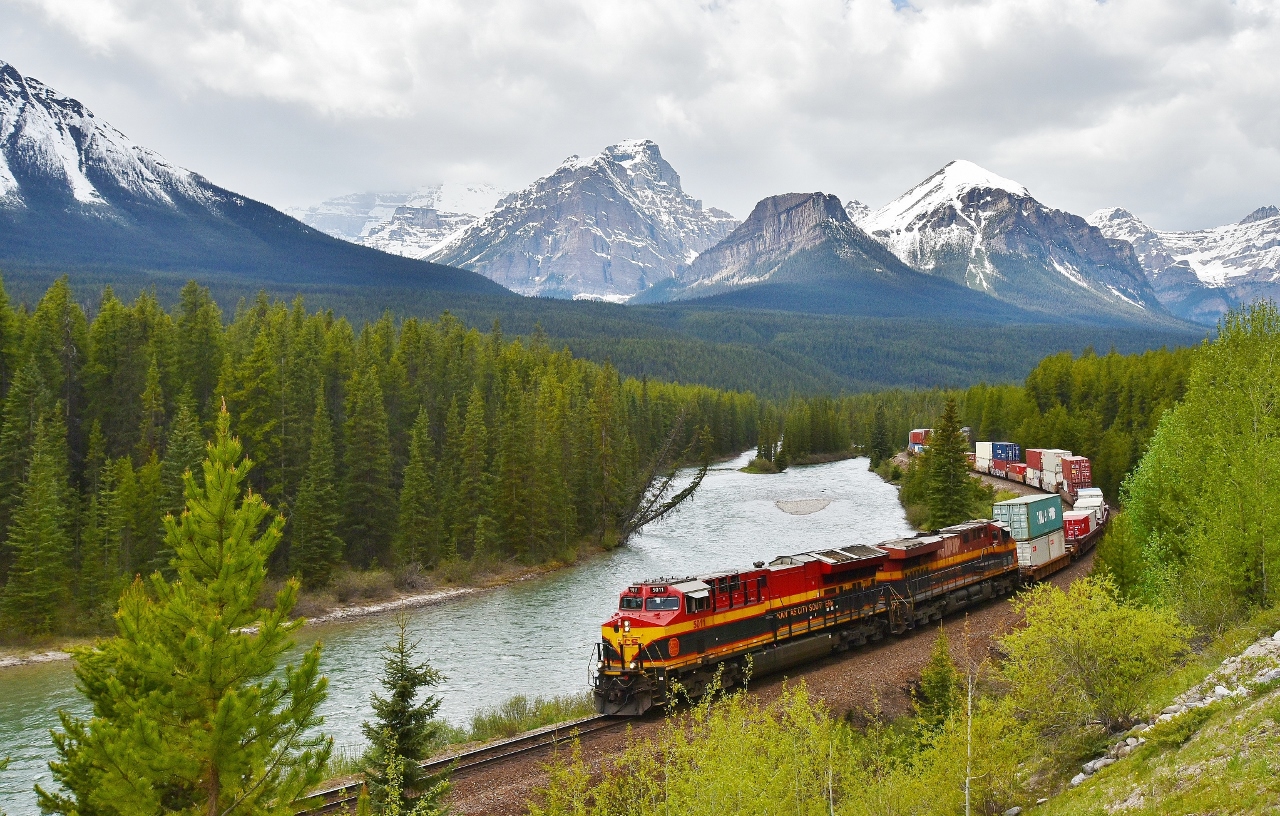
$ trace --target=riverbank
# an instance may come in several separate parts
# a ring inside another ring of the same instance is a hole
[[[833,463],[856,458],[864,454],[854,449],[850,449],[845,451],[809,454],[787,464],[787,468]],[[754,457],[746,466],[738,469],[740,472],[759,475],[771,475],[781,473],[786,469],[780,470],[771,462]]]
[[[295,618],[303,618],[306,625],[325,624],[431,606],[537,578],[596,559],[609,552],[601,547],[583,543],[574,559],[553,561],[534,566],[503,562],[468,571],[464,580],[456,582],[457,568],[445,568],[434,573],[413,574],[409,579],[381,570],[341,573],[331,586],[319,590],[301,593],[295,608]],[[73,648],[91,645],[106,634],[95,636],[76,636],[42,639],[30,645],[0,647],[0,669],[13,668],[69,660]],[[284,578],[267,582],[261,601],[266,604],[284,582]],[[408,579],[410,585],[396,587]]]

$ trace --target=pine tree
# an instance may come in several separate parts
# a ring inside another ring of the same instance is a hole
[[[391,453],[387,419],[375,368],[355,372],[349,386],[346,409],[343,504],[345,539],[348,556],[357,566],[366,567],[376,562],[388,563],[396,515],[395,496],[391,484]]]
[[[162,510],[168,513],[180,513],[184,503],[184,476],[189,471],[196,477],[198,485],[202,475],[200,465],[205,455],[206,441],[200,429],[198,417],[190,399],[185,396],[178,401],[178,409],[169,429],[168,440],[161,466],[162,494]]]
[[[476,530],[482,523],[486,525],[491,521],[491,478],[488,468],[488,430],[485,417],[485,407],[483,395],[477,384],[472,390],[468,403],[459,444],[458,473],[454,497],[454,522],[453,535],[461,554],[468,557],[476,553]]]
[[[175,322],[176,346],[175,353],[177,381],[189,387],[197,415],[208,421],[215,415],[214,396],[224,352],[224,338],[221,313],[206,288],[190,280],[181,291],[177,317]]]
[[[409,643],[406,618],[398,620],[399,630],[397,642],[384,647],[383,674],[379,681],[387,693],[386,697],[373,693],[371,702],[377,720],[363,723],[362,730],[370,744],[365,756],[365,775],[373,803],[383,808],[394,803],[388,801],[390,795],[397,792],[389,789],[396,771],[400,770],[400,806],[404,811],[430,803],[429,812],[438,812],[447,788],[443,776],[424,774],[419,764],[441,740],[443,724],[435,718],[442,701],[437,696],[428,694],[418,703],[422,690],[436,686],[446,678],[425,662],[415,663],[415,653],[418,643]],[[420,793],[420,797],[410,798],[409,793]]]
[[[229,417],[223,412],[204,468],[204,488],[188,475],[185,485],[187,508],[180,518],[165,518],[166,542],[176,555],[177,580],[169,582],[156,573],[147,581],[137,580],[121,597],[117,637],[75,652],[77,681],[93,706],[91,720],[61,713],[63,730],[54,736],[59,760],[49,763],[61,792],[37,791],[42,809],[49,813],[112,816],[164,812],[277,816],[292,813],[293,801],[320,780],[332,746],[329,739],[307,733],[321,722],[317,711],[325,696],[326,680],[319,675],[320,646],[313,646],[298,664],[278,673],[278,660],[292,645],[291,634],[300,623],[288,621],[299,589],[294,581],[284,585],[270,609],[258,608],[257,599],[266,576],[266,562],[280,538],[283,522],[258,495],[243,496],[243,484],[252,465],[229,430]]]
[[[973,487],[970,482],[967,459],[968,443],[960,428],[957,406],[954,397],[948,396],[941,417],[932,432],[927,456],[929,525],[933,530],[968,520],[973,499]]]
[[[327,583],[334,567],[342,559],[343,543],[337,533],[341,520],[334,472],[335,468],[331,421],[325,403],[321,386],[313,417],[309,459],[290,523],[290,558],[293,571],[299,575],[305,588],[313,588]]]
[[[142,413],[136,448],[137,461],[145,462],[154,455],[158,455],[163,445],[163,431],[165,424],[165,401],[160,378],[160,370],[154,353],[147,370],[146,384],[141,396]]]
[[[35,443],[27,477],[8,537],[8,548],[14,553],[14,562],[0,598],[0,609],[14,630],[30,634],[45,634],[55,631],[65,619],[64,606],[68,600],[67,583],[71,545],[67,519],[65,472],[66,451],[64,442],[42,419],[37,426]]]
[[[870,465],[872,469],[878,468],[882,462],[891,457],[893,453],[883,404],[877,403],[873,413],[869,447]]]
[[[400,495],[398,528],[396,542],[396,558],[402,565],[417,564],[432,568],[439,559],[441,547],[441,525],[435,486],[435,467],[434,444],[430,431],[429,418],[425,409],[420,411],[411,430],[408,459],[403,478],[403,485]]]
[[[959,709],[960,697],[960,676],[951,659],[948,639],[940,626],[935,640],[929,661],[921,671],[919,689],[914,701],[918,720],[926,729],[934,729],[945,723],[947,719]]]
[[[18,370],[5,401],[3,415],[3,429],[0,433],[0,540],[6,540],[10,520],[19,502],[32,452],[39,420],[53,409],[53,401],[36,366],[29,361]],[[11,556],[0,552],[0,575]]]

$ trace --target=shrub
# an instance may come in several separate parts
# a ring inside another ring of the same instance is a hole
[[[545,726],[589,716],[594,713],[590,693],[583,693],[577,695],[529,698],[519,694],[498,706],[479,710],[472,715],[468,737],[472,740],[483,741],[500,737],[509,737]]]

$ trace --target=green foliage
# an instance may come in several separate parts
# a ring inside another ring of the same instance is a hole
[[[21,493],[21,499],[9,530],[7,547],[15,555],[8,580],[0,594],[0,612],[9,627],[29,635],[46,634],[58,630],[59,620],[65,616],[71,542],[66,495],[66,458],[65,441],[50,427],[55,423],[40,421],[37,426],[28,476]]]
[[[866,449],[870,459],[870,466],[874,471],[887,459],[892,458],[894,447],[889,435],[888,421],[883,405],[878,403],[873,407],[871,423]]]
[[[485,741],[501,737],[509,737],[545,726],[590,716],[594,711],[590,692],[573,695],[528,698],[522,695],[512,697],[497,706],[479,709],[472,715],[467,733],[467,740]]]
[[[1051,584],[1039,584],[1021,594],[1015,603],[1027,625],[1000,640],[1008,658],[1003,671],[1012,688],[1011,697],[1021,716],[1044,733],[1063,735],[1100,725],[1110,731],[1130,726],[1149,704],[1152,687],[1187,650],[1190,632],[1170,611],[1127,604],[1118,598],[1114,584],[1103,578],[1092,577],[1076,580],[1066,592]]]
[[[1141,734],[1152,750],[1165,750],[1179,747],[1184,744],[1199,731],[1202,727],[1216,712],[1220,706],[1211,705],[1187,710],[1177,717],[1166,722],[1158,722]]]
[[[1142,462],[1125,484],[1127,527],[1122,557],[1107,558],[1109,569],[1127,576],[1125,588],[1139,598],[1176,607],[1190,622],[1207,631],[1218,632],[1253,608],[1271,606],[1280,598],[1280,388],[1280,312],[1271,302],[1261,302],[1223,318],[1217,339],[1197,352],[1184,402],[1165,415]]]
[[[230,418],[223,412],[204,467],[203,487],[190,474],[185,478],[186,510],[180,517],[166,516],[165,530],[177,577],[171,583],[158,573],[135,581],[122,597],[116,618],[117,636],[74,652],[78,685],[92,705],[93,717],[83,719],[61,712],[62,730],[53,735],[59,759],[49,764],[60,791],[36,790],[44,812],[69,814],[200,813],[292,814],[292,801],[319,781],[331,748],[330,740],[310,733],[321,721],[316,711],[325,697],[326,680],[319,675],[320,646],[313,646],[297,665],[278,671],[279,658],[292,646],[291,634],[300,622],[289,622],[298,584],[286,584],[269,610],[255,606],[284,523],[258,495],[243,496],[243,484],[252,466],[229,431]]]
[[[968,443],[960,428],[955,400],[948,398],[944,405],[943,412],[931,435],[930,444],[924,459],[927,472],[927,498],[929,510],[929,527],[936,529],[959,523],[973,517],[970,513],[973,490],[966,455]]]
[[[383,672],[380,683],[387,693],[386,697],[374,694],[371,701],[377,721],[363,723],[362,730],[370,744],[364,759],[364,771],[373,805],[384,810],[397,799],[407,812],[413,800],[409,794],[416,794],[419,805],[438,810],[447,786],[445,775],[424,775],[419,765],[443,739],[444,724],[436,719],[441,699],[429,694],[418,700],[423,690],[438,685],[445,678],[426,662],[415,663],[416,644],[408,641],[407,618],[398,619],[399,631],[397,643],[385,645]]]
[[[394,499],[391,482],[392,457],[386,411],[376,369],[356,371],[348,387],[346,414],[344,467],[345,473],[342,500],[344,519],[344,538],[349,559],[358,566],[368,567],[376,562],[387,566],[390,561],[390,546],[395,524]]]
[[[199,480],[202,475],[200,465],[205,454],[206,442],[193,407],[187,398],[179,402],[178,411],[171,424],[161,466],[162,497],[160,501],[165,512],[179,513],[184,505],[184,477],[190,471]]]
[[[921,672],[919,687],[914,700],[917,718],[927,729],[936,729],[959,711],[962,706],[961,677],[951,659],[948,639],[940,626],[928,662]]]
[[[410,437],[408,462],[404,472],[399,505],[399,520],[396,544],[396,558],[401,563],[434,567],[440,557],[442,531],[435,487],[436,465],[428,413],[422,410],[413,426]]]
[[[304,586],[310,588],[326,584],[343,555],[343,543],[337,532],[341,521],[335,475],[335,466],[331,422],[323,396],[317,398],[306,474],[303,479],[289,527],[290,537],[290,558],[294,570],[300,577]]]

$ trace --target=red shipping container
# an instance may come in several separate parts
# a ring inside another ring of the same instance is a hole
[[[1008,462],[1004,460],[992,459],[990,466],[990,474],[999,477],[1004,478],[1007,474]]]
[[[1028,448],[1025,452],[1025,457],[1027,466],[1035,470],[1043,470],[1043,449]]]
[[[914,444],[927,445],[931,434],[931,429],[912,429],[909,435],[909,442]]]
[[[1087,536],[1093,529],[1095,517],[1091,511],[1065,511],[1062,516],[1066,539],[1078,539]]]
[[[1092,487],[1090,462],[1086,457],[1072,456],[1065,456],[1061,458],[1063,483],[1073,490],[1078,490],[1082,488]]]
[[[1028,466],[1023,463],[1009,463],[1007,467],[1007,478],[1018,481],[1025,481],[1025,476]]]
[[[970,452],[965,454],[968,461],[970,468],[973,468],[976,462],[976,453]]]

